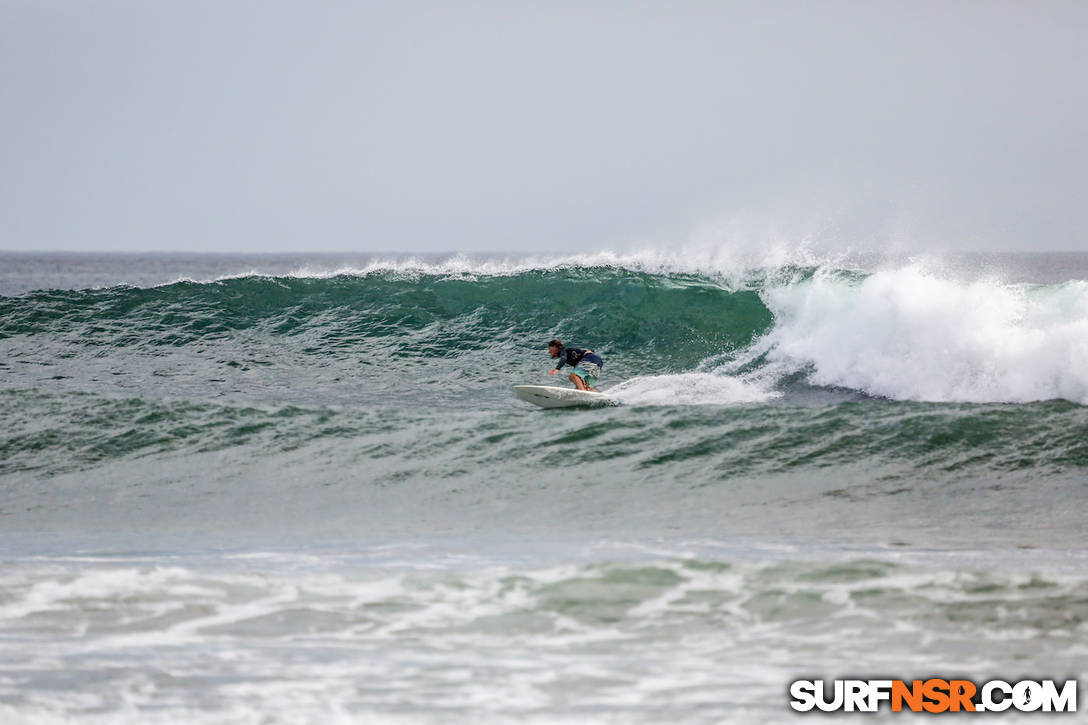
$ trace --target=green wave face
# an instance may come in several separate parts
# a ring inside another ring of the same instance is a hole
[[[483,470],[501,478],[514,469],[545,476],[568,465],[630,481],[672,478],[700,486],[737,477],[781,476],[820,470],[862,471],[886,495],[919,471],[956,479],[979,476],[1066,475],[1088,467],[1083,440],[1086,422],[1076,376],[1061,367],[1075,348],[1087,288],[1081,282],[1028,290],[957,285],[908,271],[866,274],[784,267],[737,283],[697,274],[658,274],[613,267],[570,267],[485,275],[384,272],[323,277],[252,276],[158,286],[33,292],[0,300],[0,409],[8,426],[0,438],[0,474],[61,475],[124,461],[212,460],[220,451],[261,460],[312,450],[331,466],[365,466],[369,480],[458,479]],[[568,383],[548,376],[547,340],[555,338],[594,349],[606,358],[602,385],[625,405],[605,412],[544,415],[511,399],[511,383]],[[1016,347],[988,348],[990,338],[961,335],[962,317],[1003,344],[1016,339],[1061,352],[1026,368]],[[937,392],[967,390],[963,400],[919,400],[934,379]],[[1035,395],[1034,390],[1069,390],[1067,395]],[[961,305],[942,312],[945,297]]]
[[[376,351],[382,356],[406,360],[456,359],[464,354],[485,351],[504,356],[517,355],[525,348],[538,354],[553,337],[640,361],[629,368],[636,374],[663,368],[684,371],[710,356],[745,346],[769,328],[773,318],[755,290],[734,291],[695,276],[668,276],[609,269],[533,271],[509,276],[460,279],[433,275],[393,275],[341,276],[322,279],[250,277],[207,283],[182,282],[150,289],[124,287],[87,291],[45,291],[0,300],[0,337],[47,336],[82,355],[80,348],[151,350],[162,347],[191,346],[242,337],[292,345],[305,340],[304,351],[310,355]]]

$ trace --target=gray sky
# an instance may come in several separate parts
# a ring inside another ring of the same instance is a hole
[[[685,239],[717,222],[757,235],[772,227],[788,235],[859,246],[883,243],[982,250],[1088,250],[1088,2],[924,2],[407,2],[171,0],[0,0],[0,249],[276,251],[579,251]]]

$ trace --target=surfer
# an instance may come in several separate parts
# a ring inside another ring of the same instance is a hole
[[[603,364],[603,359],[592,351],[573,347],[565,347],[559,339],[553,339],[548,343],[549,357],[559,359],[553,369],[549,371],[549,375],[554,375],[565,365],[570,364],[573,369],[568,378],[579,390],[587,390],[596,392],[591,383],[597,381]]]

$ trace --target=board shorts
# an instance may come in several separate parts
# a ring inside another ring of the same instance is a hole
[[[573,368],[572,373],[581,378],[587,385],[591,385],[590,377],[595,381],[599,378],[601,366],[596,363],[582,360]]]

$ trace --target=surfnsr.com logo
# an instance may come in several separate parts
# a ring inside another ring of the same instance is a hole
[[[1011,683],[1001,680],[991,680],[980,685],[968,680],[930,678],[925,680],[865,680],[855,679],[835,680],[831,683],[820,680],[798,680],[790,684],[791,708],[801,712],[818,711],[877,712],[883,703],[888,703],[892,712],[904,711],[934,713],[955,712],[1002,712],[1011,709],[1023,712],[1075,712],[1077,708],[1077,680],[1068,680],[1060,685],[1053,680],[1027,680]]]

